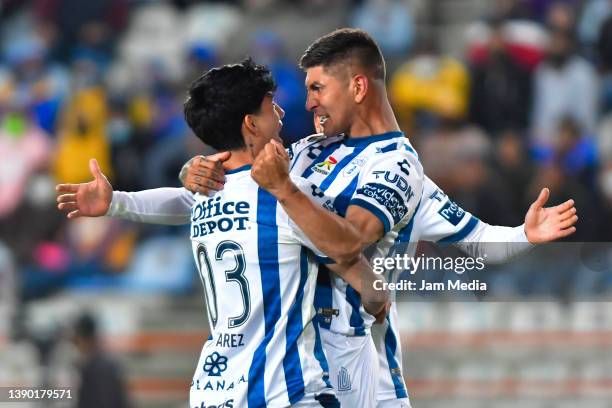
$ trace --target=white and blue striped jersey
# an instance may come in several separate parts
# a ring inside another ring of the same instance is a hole
[[[266,407],[286,407],[296,403],[312,401],[321,393],[334,394],[326,377],[327,367],[317,328],[312,322],[315,315],[313,304],[318,266],[313,253],[316,249],[292,221],[273,196],[259,187],[250,176],[250,165],[227,173],[225,188],[210,198],[197,194],[191,212],[191,237],[194,256],[203,282],[211,330],[211,336],[204,346],[193,379],[190,392],[190,406],[194,408],[204,406],[261,408]],[[306,192],[313,190],[307,181],[294,179],[295,183]]]
[[[384,235],[379,242],[377,251],[385,252],[394,242],[400,230],[410,222],[421,198],[422,191],[423,169],[413,148],[402,132],[391,132],[383,134],[359,138],[348,138],[341,135],[327,138],[321,135],[315,135],[293,144],[289,151],[291,160],[290,171],[293,176],[301,176],[319,187],[317,193],[331,198],[333,207],[341,216],[345,216],[348,206],[353,205],[363,207],[380,219],[384,227]],[[374,319],[363,308],[358,293],[343,280],[331,273],[327,282],[320,277],[315,300],[320,326],[333,332],[350,336],[368,334]]]
[[[454,243],[464,240],[475,230],[480,221],[453,202],[425,175],[422,199],[412,220],[400,231],[393,246],[385,253],[378,252],[377,256],[394,256],[393,251],[398,251],[409,256],[414,256],[419,240]],[[378,401],[394,399],[408,398],[407,390],[402,376],[402,357],[398,319],[396,303],[393,302],[389,315],[383,324],[373,326],[372,331],[373,340],[378,351],[379,361],[379,372]],[[400,277],[399,271],[386,271],[385,278],[390,282],[397,282]]]

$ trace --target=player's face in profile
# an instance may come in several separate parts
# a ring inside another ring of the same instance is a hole
[[[263,142],[266,143],[272,139],[274,139],[282,143],[282,140],[280,136],[280,132],[282,128],[282,119],[285,113],[283,109],[279,105],[274,102],[272,94],[264,97],[261,107],[260,112],[256,115],[258,130],[263,139]]]
[[[306,110],[314,112],[319,119],[319,127],[327,137],[348,132],[350,128],[353,109],[355,104],[350,89],[350,81],[347,72],[343,71],[343,67],[339,67],[327,69],[321,66],[317,66],[306,70],[306,83],[307,93]]]

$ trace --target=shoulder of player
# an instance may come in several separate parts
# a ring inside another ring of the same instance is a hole
[[[369,151],[365,157],[367,157],[365,165],[367,167],[388,167],[403,166],[407,169],[414,168],[421,174],[423,174],[422,166],[417,153],[416,152],[409,143],[406,143],[401,140],[394,140],[393,142],[379,143],[369,147],[370,153]]]
[[[325,146],[329,144],[337,141],[343,139],[342,135],[328,137],[321,133],[317,134],[313,134],[304,138],[299,140],[291,145],[291,149],[295,153],[299,152],[299,151],[311,146],[318,145]]]

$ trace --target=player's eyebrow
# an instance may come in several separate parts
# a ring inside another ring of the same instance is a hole
[[[307,84],[307,88],[311,90],[316,90],[321,88],[324,86],[319,82],[316,81],[310,84]]]

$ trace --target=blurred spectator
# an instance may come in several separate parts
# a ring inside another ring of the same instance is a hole
[[[417,49],[415,56],[409,60],[393,73],[389,87],[390,95],[396,112],[404,128],[428,128],[437,123],[441,118],[457,120],[463,118],[466,114],[468,102],[469,76],[463,65],[458,61],[450,57],[441,55],[432,43],[424,42]]]
[[[58,131],[59,137],[54,162],[54,174],[57,181],[64,183],[77,183],[89,181],[91,177],[88,168],[89,159],[96,158],[102,170],[107,176],[112,177],[110,157],[110,147],[106,135],[108,115],[108,108],[104,91],[98,87],[93,87],[78,91],[68,104],[62,118],[62,122]]]
[[[531,74],[527,69],[517,64],[507,50],[501,25],[496,25],[489,39],[489,47],[486,59],[474,66],[471,73],[470,108],[470,119],[495,137],[498,132],[510,129],[526,130],[530,110],[531,90]]]
[[[524,205],[528,200],[525,196],[525,191],[533,176],[534,170],[533,165],[528,158],[527,150],[524,138],[514,131],[506,130],[500,136],[497,141],[493,163],[493,167],[499,177],[499,183],[506,186],[509,190],[508,199],[511,200],[511,208],[520,215],[527,211]]]
[[[596,72],[590,63],[576,54],[572,35],[566,32],[558,31],[553,31],[547,58],[537,69],[534,81],[534,104],[532,114],[532,136],[535,142],[547,146],[555,146],[558,142],[556,138],[556,127],[562,118],[569,116],[587,133],[592,132],[596,123],[598,96],[598,84]]]
[[[285,110],[281,135],[286,145],[300,139],[309,133],[312,117],[304,108],[306,97],[303,72],[293,63],[286,58],[283,41],[276,33],[269,31],[261,31],[256,34],[252,48],[252,56],[258,63],[268,65],[277,84],[274,100]]]
[[[486,164],[492,152],[492,144],[485,134],[476,127],[446,122],[440,129],[424,137],[420,149],[420,154],[425,169],[425,173],[466,210],[478,215],[482,219],[487,222],[500,225],[519,225],[522,219],[511,205],[511,191],[506,184],[500,182],[500,177]]]
[[[606,113],[610,112],[612,109],[612,16],[610,16],[601,24],[601,29],[598,35],[596,47],[597,47],[597,56],[601,73],[601,79],[602,83],[601,90],[601,112]]]
[[[75,321],[73,340],[81,355],[80,372],[80,383],[78,390],[76,408],[125,408],[130,407],[127,387],[121,367],[102,347],[98,332],[98,326],[94,318],[89,314],[84,314]]]
[[[559,31],[571,33],[574,33],[576,26],[576,9],[572,3],[572,1],[563,1],[557,0],[552,2],[546,13],[546,20],[545,22],[548,28],[554,31]]]
[[[466,45],[467,59],[473,65],[477,65],[482,63],[487,60],[491,41],[490,37],[497,31],[501,31],[506,50],[509,56],[519,65],[530,70],[534,70],[544,57],[548,40],[547,33],[541,25],[535,22],[527,20],[507,20],[493,18],[489,24],[482,22],[477,22],[469,25],[466,31]]]
[[[414,26],[412,14],[408,2],[401,0],[366,0],[359,6],[355,10],[351,20],[351,25],[365,30],[375,39],[381,48],[385,58],[393,60],[406,54],[411,47],[414,41]]]
[[[190,45],[197,44],[201,44],[214,49],[223,49],[231,45],[228,42],[232,35],[239,27],[244,17],[241,11],[237,6],[228,4],[225,2],[218,2],[216,5],[209,2],[192,5],[184,14],[184,24],[186,32],[186,44]]]
[[[581,15],[578,25],[578,33],[580,41],[584,46],[591,47],[595,46],[597,42],[604,23],[612,13],[612,2],[609,0],[587,0],[586,4]]]
[[[0,111],[8,106],[20,106],[31,114],[37,125],[50,133],[54,132],[57,114],[69,91],[69,78],[68,73],[62,66],[46,62],[47,51],[41,39],[31,34],[15,38],[6,43],[4,51],[7,64],[7,69],[0,73]]]
[[[128,0],[92,0],[85,2],[77,0],[35,0],[34,5],[35,13],[40,27],[40,31],[44,33],[48,41],[54,45],[56,58],[67,61],[76,46],[87,48],[110,56],[112,51],[115,40],[127,23]]]
[[[6,114],[0,118],[0,219],[9,216],[17,207],[21,201],[29,180],[33,172],[46,166],[50,157],[51,144],[46,134],[21,112],[14,111]]]
[[[573,177],[582,185],[590,189],[594,189],[594,185],[598,162],[597,151],[597,147],[589,134],[584,134],[577,123],[570,116],[562,119],[559,125],[559,132],[556,156],[566,175]]]

